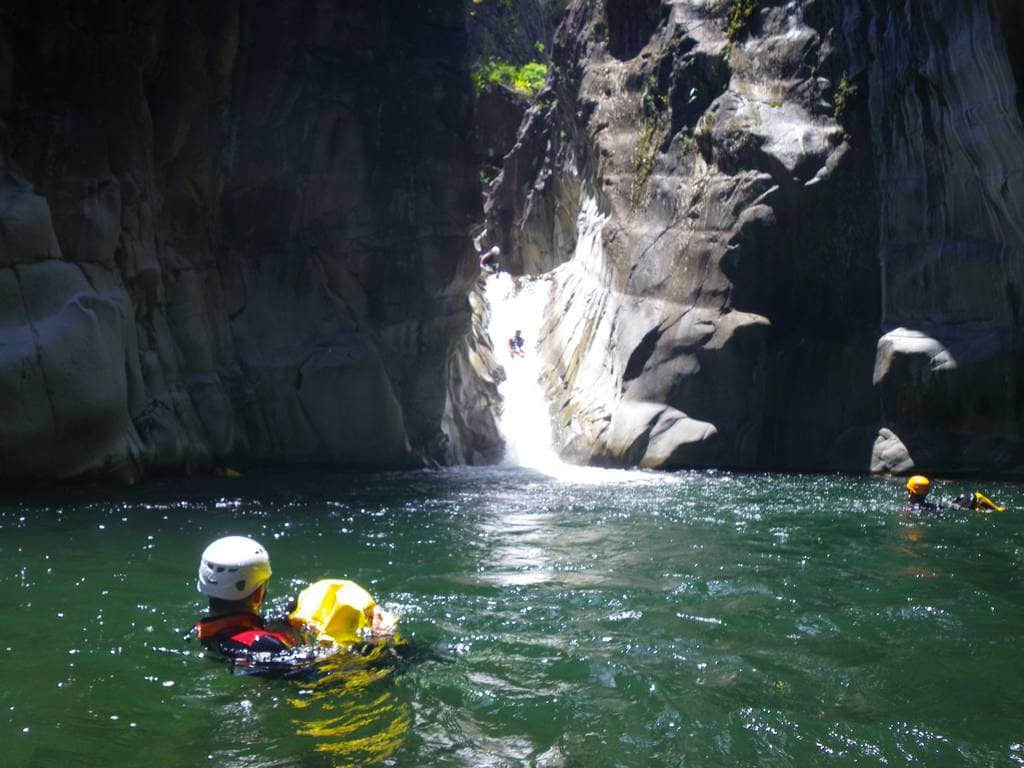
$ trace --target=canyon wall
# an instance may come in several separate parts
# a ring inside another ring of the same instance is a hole
[[[479,180],[471,152],[472,108],[463,2],[254,2],[27,2],[12,0],[0,10],[0,480],[101,475],[133,479],[148,471],[185,471],[233,462],[406,466],[446,460],[452,452],[441,426],[446,405],[449,357],[471,322],[465,299],[474,266],[469,235],[479,210]]]
[[[1020,310],[1023,142],[1014,58],[1021,20],[1011,4],[980,2],[717,2],[638,0],[577,0],[557,35],[551,81],[528,116],[487,203],[488,224],[516,272],[551,273],[554,285],[540,350],[549,364],[547,384],[562,453],[588,463],[658,467],[721,466],[753,469],[1022,473]]]
[[[1022,443],[1024,380],[1021,297],[1024,280],[1024,131],[1018,106],[1019,88],[1010,51],[1019,56],[1021,38],[1013,17],[1021,14],[1004,4],[931,1],[897,7],[885,2],[846,3],[832,20],[848,71],[861,83],[870,117],[870,132],[879,193],[877,258],[881,269],[882,302],[881,333],[872,379],[881,405],[881,420],[899,439],[915,466],[971,472],[1020,471],[1024,466]]]
[[[291,464],[390,468],[498,460],[496,365],[470,239],[484,227],[514,273],[550,275],[551,295],[540,346],[559,448],[568,459],[592,464],[756,469],[1024,473],[1020,304],[1024,248],[1024,131],[1021,124],[1024,13],[1010,0],[890,2],[870,0],[573,0],[555,36],[550,80],[514,131],[523,104],[505,94],[473,96],[472,56],[537,54],[560,2],[262,2],[12,0],[0,7],[0,481],[202,471],[221,465]],[[481,165],[502,165],[480,222]]]

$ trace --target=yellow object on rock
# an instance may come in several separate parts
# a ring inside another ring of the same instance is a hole
[[[325,579],[316,582],[307,587],[299,594],[296,608],[289,616],[289,622],[294,626],[317,630],[319,642],[332,642],[342,645],[358,642],[372,626],[375,601],[367,591],[351,580]]]

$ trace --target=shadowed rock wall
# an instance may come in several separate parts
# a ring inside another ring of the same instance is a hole
[[[548,384],[564,454],[591,463],[796,469],[975,471],[1019,473],[1023,470],[1019,309],[1022,139],[1013,63],[1001,23],[1011,12],[995,3],[759,2],[750,18],[729,30],[730,3],[577,0],[558,34],[554,56],[556,75],[527,120],[487,204],[488,220],[514,269],[533,274],[552,270],[556,286],[541,347],[551,366]]]
[[[472,96],[466,65],[464,3],[332,2],[74,2],[31,3],[14,0],[0,12],[0,478],[66,477],[97,473],[136,477],[148,467],[172,470],[235,461],[399,466],[446,458],[451,452],[441,428],[447,394],[447,364],[454,340],[468,328],[469,229],[479,205],[479,183],[469,150]]]
[[[880,398],[883,422],[905,445],[904,465],[966,471],[1024,471],[1022,445],[1024,378],[1022,339],[1021,289],[1024,284],[1024,130],[1017,107],[1018,87],[1009,50],[1019,55],[1019,28],[1012,16],[1000,17],[996,4],[930,1],[897,8],[886,2],[843,3],[836,36],[852,78],[861,83],[871,116],[870,133],[879,183],[879,241],[877,256],[882,269],[882,325],[873,377]]]

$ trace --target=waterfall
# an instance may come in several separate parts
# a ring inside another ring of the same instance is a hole
[[[489,311],[488,334],[493,346],[496,360],[504,369],[506,378],[498,387],[502,408],[498,426],[506,445],[505,464],[525,467],[559,480],[583,484],[635,482],[674,482],[664,474],[641,470],[607,469],[573,465],[563,462],[554,448],[550,409],[541,379],[542,365],[538,344],[543,321],[558,303],[552,295],[557,285],[566,281],[566,274],[575,275],[592,287],[606,284],[602,231],[607,218],[593,195],[584,195],[577,219],[577,240],[572,259],[551,272],[535,277],[513,277],[505,272],[487,277],[483,296]],[[525,356],[512,357],[508,342],[518,329],[525,340]],[[589,313],[602,311],[589,302],[583,301],[571,311]],[[473,242],[479,252],[485,230]]]
[[[553,447],[549,411],[540,378],[541,362],[536,350],[536,343],[547,304],[549,280],[521,278],[516,282],[507,272],[488,278],[484,292],[491,313],[488,332],[494,347],[496,358],[505,370],[506,378],[499,386],[503,407],[499,427],[506,442],[506,462],[551,474],[564,467]],[[526,340],[523,357],[512,357],[508,342],[517,329]]]
[[[487,278],[484,295],[489,308],[488,334],[494,347],[495,357],[505,370],[506,378],[498,387],[503,404],[499,427],[506,444],[505,464],[527,468],[562,481],[578,484],[676,482],[669,476],[644,470],[621,470],[571,465],[562,461],[554,449],[549,407],[541,380],[542,362],[536,347],[543,319],[550,310],[548,302],[553,280],[547,276],[532,278],[522,277],[514,279],[506,273]],[[519,329],[525,340],[525,355],[520,358],[511,356],[508,341]]]

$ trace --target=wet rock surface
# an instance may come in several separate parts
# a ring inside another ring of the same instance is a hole
[[[899,435],[917,466],[974,472],[997,471],[1020,473],[1024,468],[1020,398],[1023,380],[1020,294],[1024,273],[1024,135],[1018,110],[1020,33],[1019,14],[1003,4],[959,4],[934,1],[915,4],[899,14],[883,2],[844,5],[840,23],[845,40],[846,67],[864,86],[871,119],[870,130],[879,182],[879,260],[883,268],[883,316],[874,374],[883,422]]]
[[[466,28],[462,2],[305,4],[286,2],[163,3],[156,0],[129,4],[10,2],[0,15],[0,479],[113,475],[133,479],[149,469],[180,471],[231,462],[330,463],[352,466],[404,466],[446,459],[448,439],[442,430],[450,353],[471,322],[465,299],[473,274],[469,227],[479,207],[479,177],[470,152],[473,96],[465,60]]]
[[[514,270],[533,274],[552,270],[557,287],[541,344],[550,366],[547,384],[564,455],[591,463],[826,470],[1022,472],[1020,331],[1022,139],[1014,66],[1013,10],[999,5],[926,2],[898,9],[886,2],[758,2],[747,21],[730,28],[730,3],[578,1],[559,30],[554,53],[555,76],[530,113],[487,203],[488,223]]]
[[[374,467],[497,461],[498,380],[470,239],[479,232],[480,164],[502,167],[486,202],[487,242],[502,245],[502,265],[518,274],[548,273],[553,289],[540,340],[560,449],[566,459],[614,466],[1023,473],[1021,286],[1024,276],[1024,130],[1021,125],[1022,13],[1014,2],[761,0],[743,17],[728,0],[574,0],[556,35],[549,84],[529,107],[505,92],[476,100],[469,75],[471,57],[492,52],[524,61],[562,3],[535,0],[487,5],[492,33],[513,11],[526,20],[507,47],[467,33],[466,2],[322,4],[140,0],[129,5],[11,0],[0,9],[0,480],[110,476],[131,480],[149,471],[192,471],[229,463],[317,463]]]

